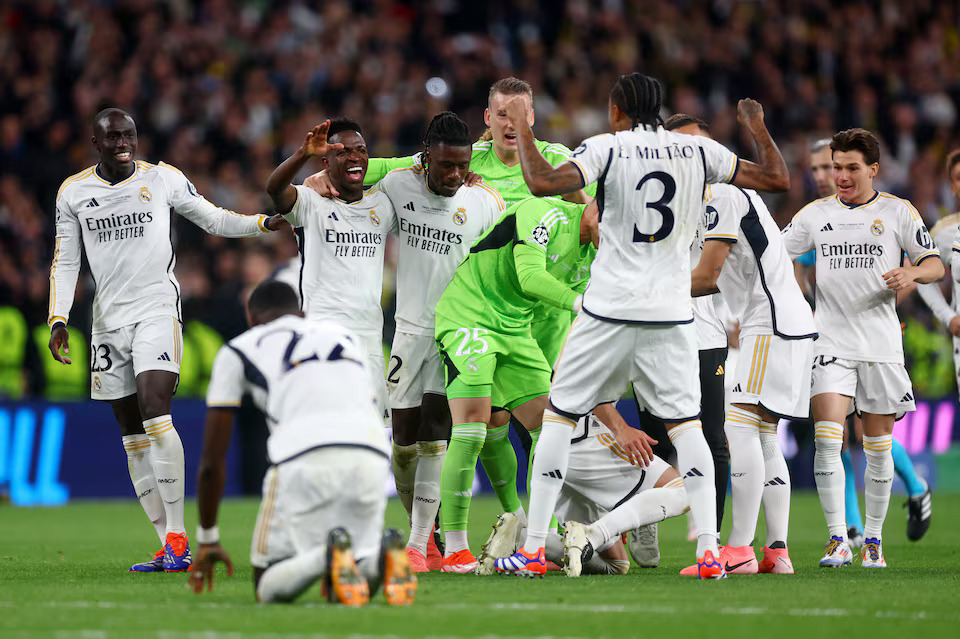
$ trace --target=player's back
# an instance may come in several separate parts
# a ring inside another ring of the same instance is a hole
[[[273,321],[253,328],[231,341],[227,346],[243,360],[245,378],[255,402],[265,412],[271,433],[267,443],[270,461],[277,463],[310,449],[322,446],[341,445],[366,447],[387,454],[387,445],[364,352],[356,335],[334,322],[308,321],[296,315],[286,315]]]
[[[736,156],[712,140],[669,132],[660,127],[655,130],[640,127],[587,139],[570,160],[584,173],[585,181],[598,181],[597,199],[600,206],[600,246],[592,268],[591,282],[584,295],[584,310],[597,318],[642,323],[682,323],[691,321],[689,249],[702,211],[702,200],[705,183],[732,180],[737,166]]]

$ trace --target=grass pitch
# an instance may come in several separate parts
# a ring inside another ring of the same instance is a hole
[[[885,529],[886,570],[867,570],[857,564],[835,571],[816,567],[827,535],[815,493],[793,495],[790,546],[796,576],[759,575],[704,582],[676,574],[694,558],[694,544],[685,541],[685,517],[663,523],[660,530],[661,562],[659,569],[632,569],[628,576],[567,578],[558,572],[536,581],[516,577],[430,574],[421,577],[415,606],[407,609],[387,608],[380,595],[363,610],[326,605],[315,586],[295,604],[265,606],[254,603],[248,552],[258,501],[229,499],[221,508],[220,525],[223,542],[238,567],[232,579],[219,572],[213,592],[197,596],[186,588],[184,574],[128,574],[129,564],[147,559],[156,549],[156,538],[135,501],[79,502],[57,509],[0,509],[0,637],[80,637],[88,639],[122,637],[213,639],[280,638],[391,638],[528,637],[551,638],[696,637],[898,637],[960,637],[960,495],[934,495],[933,527],[920,543],[906,542],[903,498],[893,498]],[[471,547],[477,553],[499,511],[495,498],[477,498],[471,511]],[[406,528],[402,507],[392,500],[386,524]],[[196,504],[188,504],[187,530],[196,530]]]

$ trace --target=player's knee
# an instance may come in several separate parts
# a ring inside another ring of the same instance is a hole
[[[676,517],[683,514],[689,510],[689,501],[686,489],[682,481],[678,481],[669,483],[663,489],[663,499],[662,504],[665,511],[665,518]]]

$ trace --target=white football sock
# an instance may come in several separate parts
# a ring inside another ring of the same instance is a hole
[[[166,516],[151,462],[150,450],[151,446],[149,439],[145,434],[122,436],[123,445],[127,456],[129,473],[135,492],[144,511],[153,524],[162,544],[165,543],[166,527]]]
[[[569,457],[570,437],[577,423],[548,409],[544,413],[542,429],[533,460],[527,534],[523,549],[528,554],[535,554],[544,544],[556,504],[567,472]]]
[[[171,415],[167,414],[143,421],[143,427],[151,443],[151,462],[166,515],[166,533],[185,533],[184,520],[184,481],[185,475],[183,446],[180,438],[174,426]]]
[[[814,474],[822,508],[830,535],[847,539],[845,515],[845,479],[841,456],[843,437],[843,425],[838,423],[827,421],[817,421],[814,426],[816,450],[814,460]]]
[[[444,556],[449,557],[460,550],[469,550],[468,539],[468,534],[466,530],[453,530],[446,531],[444,536],[445,540],[444,544],[445,548]]]
[[[325,574],[327,569],[326,546],[322,545],[272,565],[263,572],[257,588],[257,594],[258,600],[264,603],[292,601],[310,587],[314,582]]]
[[[408,518],[412,516],[412,506],[414,495],[415,479],[418,466],[418,443],[402,446],[393,441],[391,462],[397,493],[408,515]]]
[[[668,435],[677,452],[678,469],[683,479],[697,531],[697,558],[702,557],[707,550],[713,551],[715,557],[719,556],[717,544],[715,469],[711,452],[702,432],[702,426],[700,420],[691,420],[673,426],[668,431]]]
[[[791,482],[787,465],[779,445],[776,422],[760,422],[760,438],[765,469],[762,501],[767,533],[765,546],[769,547],[776,542],[782,542],[786,547],[789,522]]]
[[[595,549],[603,548],[626,532],[673,517],[678,516],[688,509],[688,500],[683,482],[679,477],[664,486],[640,492],[587,527],[588,539]]]
[[[863,448],[866,460],[865,481],[865,513],[864,535],[865,539],[873,538],[882,539],[882,528],[887,512],[890,500],[894,469],[892,454],[892,435],[886,435],[875,437],[863,436]]]
[[[416,470],[411,518],[411,531],[408,546],[416,548],[425,556],[431,530],[434,525],[440,502],[441,490],[440,485],[443,462],[447,447],[446,440],[422,441],[417,444],[419,459]]]
[[[765,467],[759,432],[760,415],[732,406],[728,409],[724,428],[727,438],[730,455],[729,464],[732,488],[732,523],[728,541],[729,546],[739,547],[753,545],[764,486]]]

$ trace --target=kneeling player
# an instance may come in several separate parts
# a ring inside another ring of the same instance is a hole
[[[564,536],[548,532],[545,548],[546,559],[563,564],[567,576],[576,577],[582,574],[625,574],[630,567],[621,542],[621,534],[631,533],[630,551],[637,565],[654,568],[660,562],[655,540],[658,522],[685,513],[689,507],[686,491],[678,472],[658,456],[645,467],[638,464],[617,442],[616,437],[592,414],[579,420],[571,444],[568,466],[555,511],[556,518],[564,525]],[[502,546],[497,558],[508,557],[516,550],[498,542],[496,531],[488,544]],[[483,565],[478,572],[489,574],[495,570],[492,557],[488,565]],[[497,533],[502,528],[498,520]]]
[[[222,347],[216,358],[209,387],[204,449],[198,476],[200,523],[196,540],[200,545],[191,581],[198,594],[206,581],[212,589],[214,565],[223,560],[232,574],[230,558],[220,545],[216,523],[234,411],[244,393],[250,393],[271,424],[267,448],[271,465],[264,478],[263,497],[250,552],[257,597],[262,602],[290,602],[321,578],[325,580],[328,598],[349,605],[364,605],[382,578],[388,604],[410,605],[416,589],[416,578],[410,570],[399,531],[391,530],[381,537],[386,501],[384,487],[389,473],[388,448],[360,338],[333,322],[307,322],[299,311],[297,296],[288,285],[270,280],[255,288],[247,305],[251,329]]]

